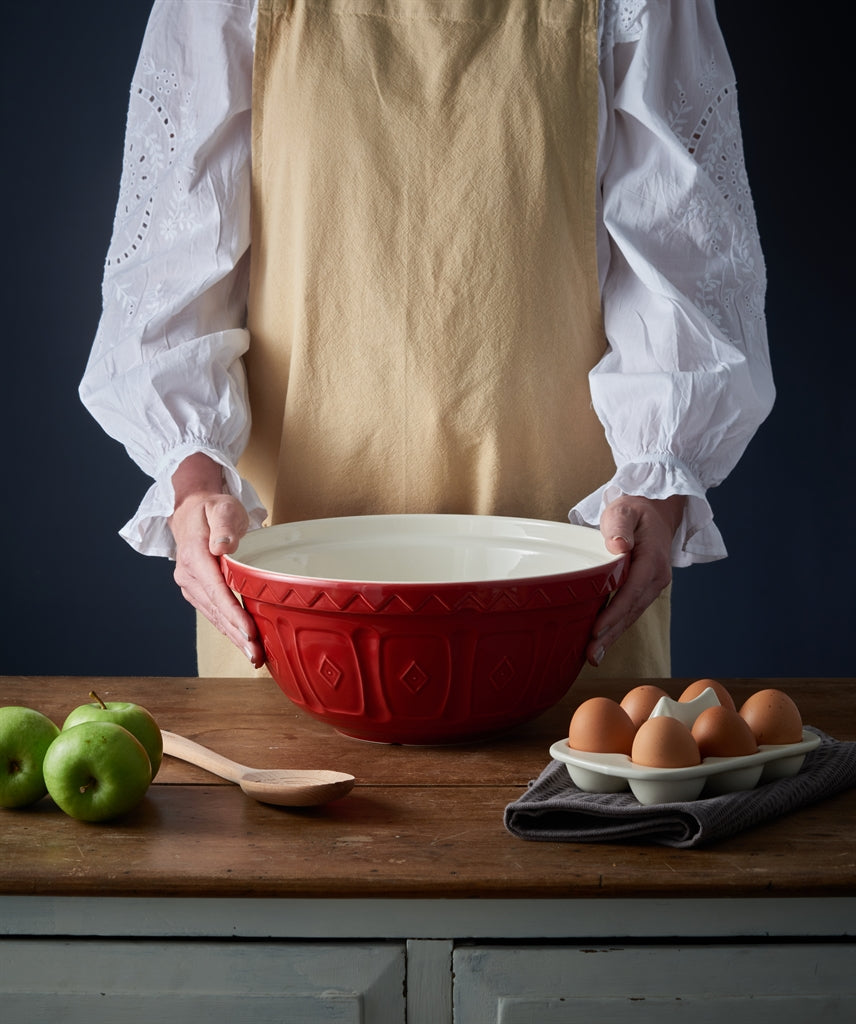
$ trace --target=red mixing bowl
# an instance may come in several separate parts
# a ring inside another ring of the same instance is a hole
[[[270,672],[282,691],[302,710],[345,734],[367,740],[406,744],[449,744],[505,732],[545,711],[563,697],[581,670],[594,618],[627,573],[628,558],[609,554],[598,530],[568,524],[507,517],[455,515],[384,515],[337,518],[283,524],[247,533],[235,554],[221,559],[226,582],[237,592],[259,628]]]

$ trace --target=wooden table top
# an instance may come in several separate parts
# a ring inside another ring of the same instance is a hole
[[[27,810],[0,810],[0,894],[231,897],[560,898],[833,896],[856,893],[856,789],[708,846],[684,851],[640,843],[594,844],[528,842],[506,832],[502,811],[549,762],[549,745],[566,734],[570,715],[581,701],[599,692],[619,699],[635,682],[579,681],[560,705],[510,736],[473,745],[426,748],[379,745],[344,737],[295,708],[268,679],[0,677],[0,703],[33,706],[60,723],[95,688],[104,700],[130,700],[148,707],[163,728],[185,735],[241,763],[259,767],[331,768],[355,774],[358,783],[348,797],[323,807],[294,810],[257,804],[235,786],[169,757],[140,807],[113,823],[90,825],[68,818],[47,798]],[[722,679],[738,702],[765,685],[783,689],[797,701],[805,721],[843,740],[856,740],[856,710],[852,679]],[[675,697],[690,679],[659,681]]]

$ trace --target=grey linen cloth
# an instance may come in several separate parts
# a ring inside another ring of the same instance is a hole
[[[553,759],[519,799],[505,807],[504,824],[511,834],[528,840],[562,842],[618,842],[635,839],[678,848],[694,847],[723,838],[856,786],[856,742],[840,742],[813,727],[806,727],[821,737],[821,744],[807,755],[798,775],[760,785],[751,790],[689,801],[644,806],[631,793],[601,794],[582,792],[571,780],[565,764]]]

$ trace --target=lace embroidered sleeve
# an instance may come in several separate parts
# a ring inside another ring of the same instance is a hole
[[[609,0],[605,13],[601,67],[603,102],[601,164],[603,226],[606,240],[600,261],[608,351],[591,373],[592,397],[616,459],[616,476],[572,511],[573,519],[597,524],[604,505],[622,491],[657,498],[680,492],[689,496],[687,513],[672,554],[676,566],[722,557],[726,554],[705,493],[725,479],[774,403],[764,314],[765,271],[744,163],[734,75],[710,0],[684,4],[683,0]]]
[[[122,534],[138,551],[171,556],[174,544],[165,520],[173,509],[172,474],[182,458],[201,450],[223,465],[229,489],[246,503],[254,526],[265,516],[254,491],[238,474],[234,466],[246,442],[250,422],[241,357],[249,342],[244,325],[249,241],[249,136],[253,6],[251,0],[159,2],[153,7],[130,91],[122,178],[103,280],[103,311],[80,391],[81,399],[108,434],[117,439],[154,483]]]

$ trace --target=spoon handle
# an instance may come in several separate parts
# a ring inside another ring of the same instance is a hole
[[[239,783],[249,769],[183,736],[162,730],[164,753],[186,761],[229,781]]]

